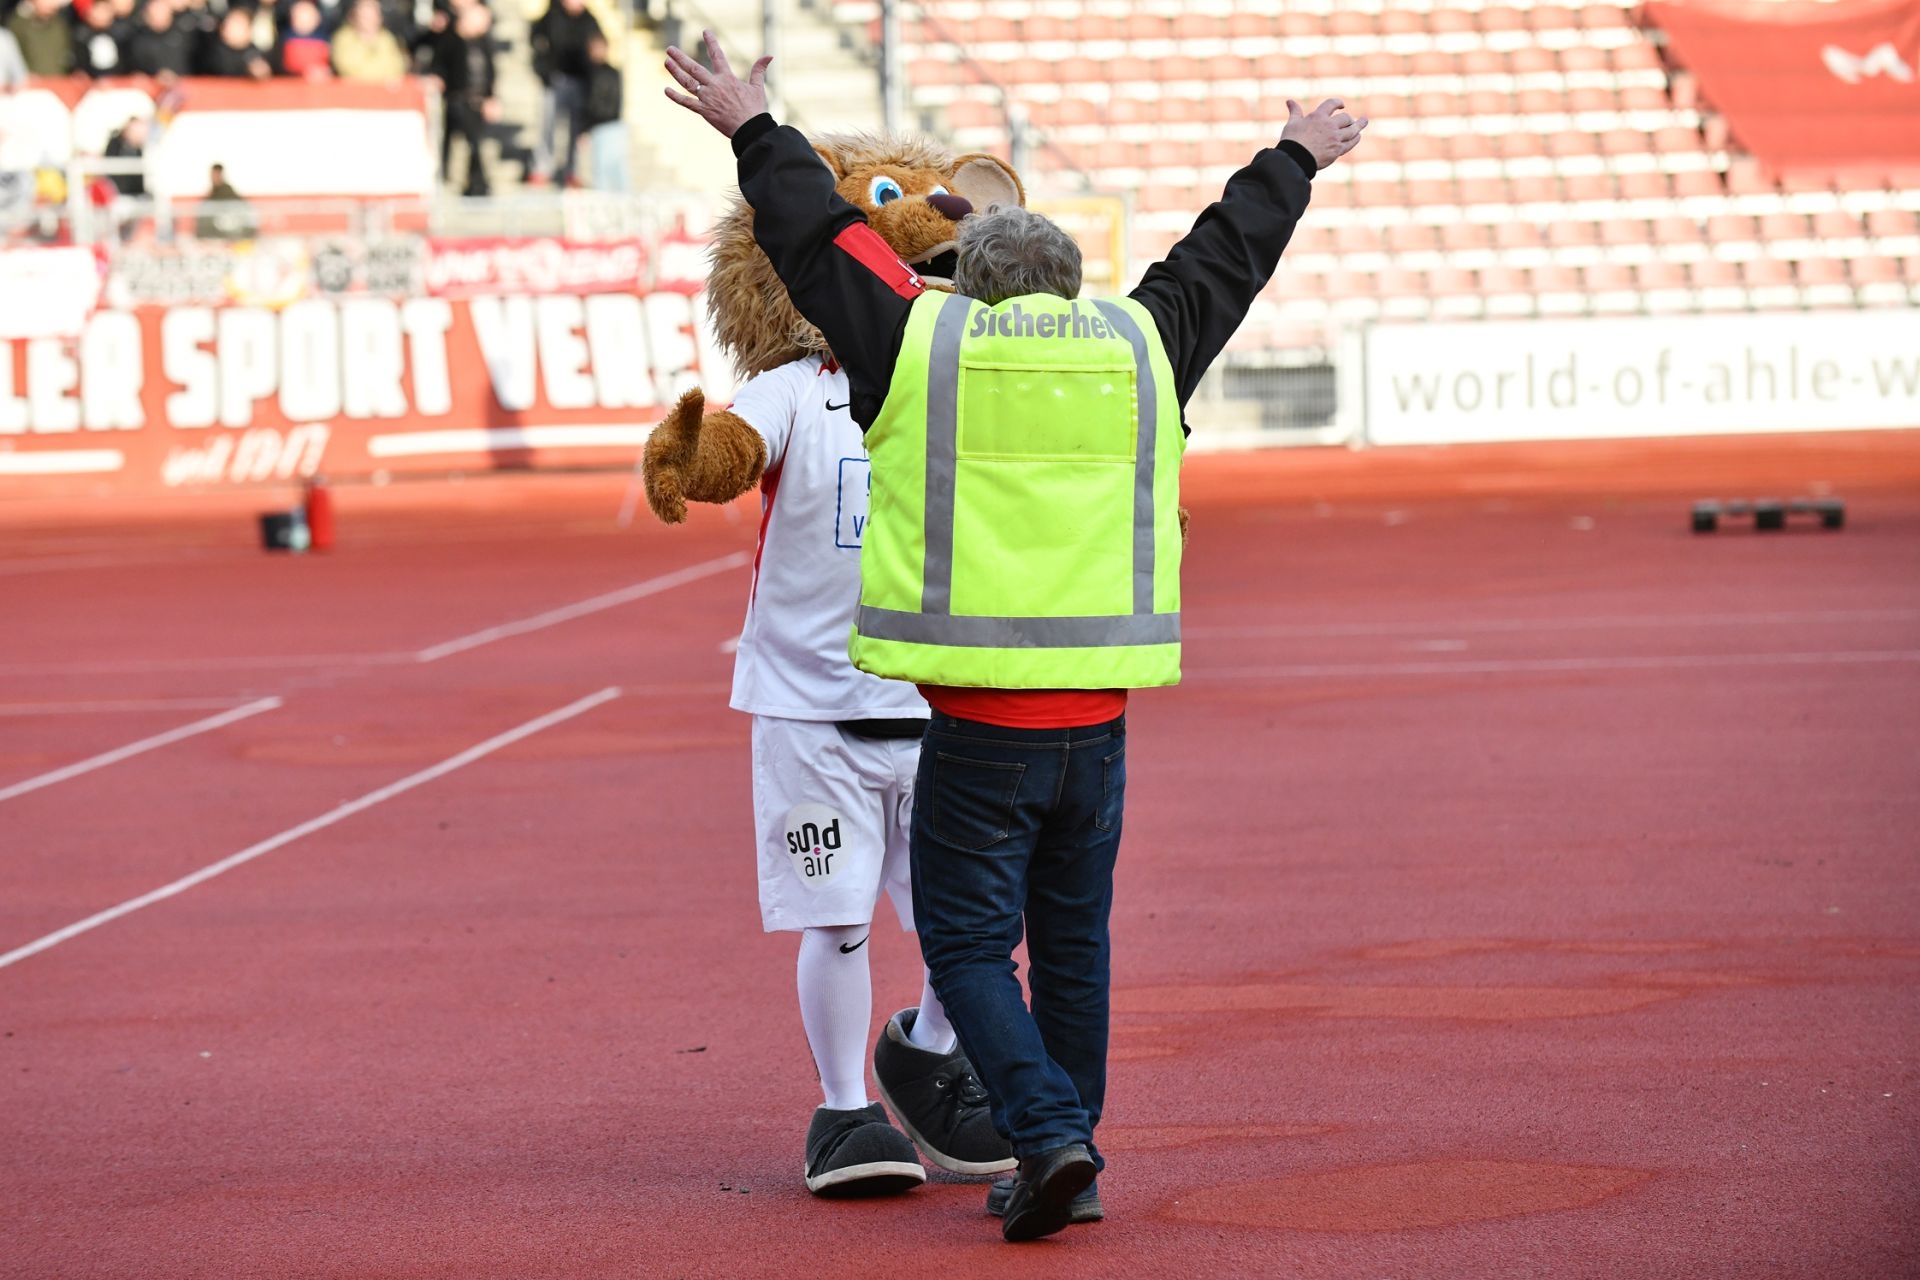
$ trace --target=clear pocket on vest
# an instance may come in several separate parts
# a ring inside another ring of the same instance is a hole
[[[959,370],[957,454],[960,458],[986,460],[1134,463],[1137,446],[1137,372],[1131,361],[1111,364],[963,364]]]

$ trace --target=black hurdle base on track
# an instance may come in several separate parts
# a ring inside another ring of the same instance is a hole
[[[1751,516],[1755,531],[1778,531],[1785,528],[1789,516],[1816,516],[1823,529],[1838,530],[1845,526],[1845,503],[1840,498],[1798,498],[1789,500],[1763,499],[1749,500],[1701,500],[1692,505],[1691,526],[1694,533],[1711,533],[1717,530],[1722,519]]]

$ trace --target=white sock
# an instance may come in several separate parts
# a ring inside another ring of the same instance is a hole
[[[934,991],[929,973],[923,983],[923,992],[914,1024],[908,1035],[909,1042],[917,1048],[944,1055],[952,1052],[957,1044],[957,1035],[950,1023],[943,1005]]]
[[[855,1110],[869,1105],[865,1080],[872,1001],[868,948],[861,945],[869,934],[868,926],[805,928],[800,943],[796,977],[802,1020],[820,1078],[826,1107],[835,1110]]]

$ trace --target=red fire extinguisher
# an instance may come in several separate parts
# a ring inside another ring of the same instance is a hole
[[[323,477],[315,476],[307,483],[304,508],[309,532],[311,549],[315,551],[330,550],[334,544],[335,529],[332,499]]]

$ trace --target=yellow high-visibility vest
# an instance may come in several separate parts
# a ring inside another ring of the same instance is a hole
[[[849,650],[856,667],[876,675],[934,685],[1003,688],[1129,688],[1175,684],[1180,674],[1178,475],[1185,444],[1171,364],[1149,313],[1130,299],[1069,300],[1046,294],[1010,299],[992,307],[957,295],[927,293],[914,301],[886,402],[865,436],[872,467],[870,510],[861,553],[862,591]]]

